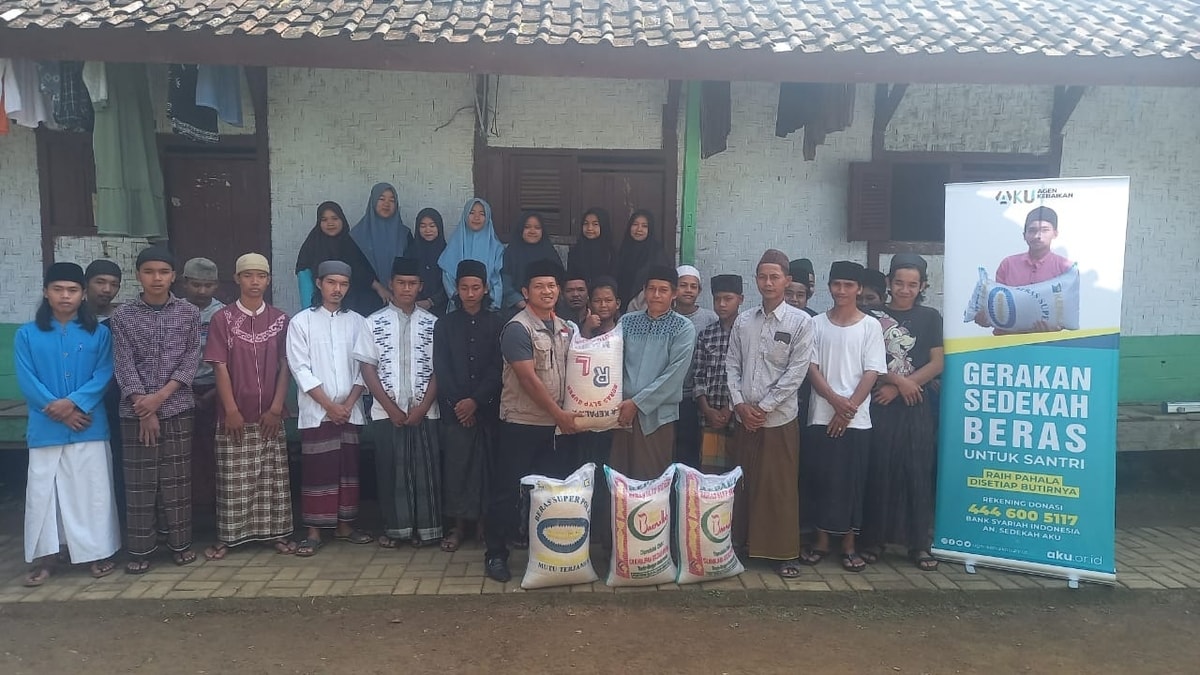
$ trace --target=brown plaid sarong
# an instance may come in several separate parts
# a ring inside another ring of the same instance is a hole
[[[231,547],[252,541],[272,540],[290,535],[293,530],[293,521],[287,452],[283,430],[273,438],[264,438],[259,424],[245,424],[241,441],[236,441],[218,430],[216,437],[216,469],[218,540]]]
[[[139,440],[140,422],[136,419],[122,418],[123,462],[127,502],[126,545],[131,555],[148,555],[156,549],[156,501],[160,501],[163,523],[169,548],[176,552],[190,548],[192,541],[191,474],[191,438],[193,422],[192,410],[188,411],[160,420],[160,432],[157,444],[145,447]]]

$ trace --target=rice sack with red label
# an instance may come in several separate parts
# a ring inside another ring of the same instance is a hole
[[[526,589],[589,583],[598,579],[590,560],[590,511],[596,465],[588,462],[565,479],[560,480],[539,475],[529,475],[521,479],[521,484],[531,486],[529,520],[529,558],[521,586]]]
[[[715,580],[739,575],[745,570],[735,552],[732,539],[733,509],[735,487],[743,475],[740,466],[722,475],[708,475],[684,465],[677,465],[678,479],[675,488],[676,545],[680,558],[676,583],[684,584]]]
[[[612,527],[612,546],[609,571],[606,581],[609,586],[642,586],[674,582],[677,570],[670,551],[671,489],[677,467],[671,465],[660,477],[646,481],[632,480],[608,466],[604,467],[610,494],[610,511]]]
[[[619,325],[611,331],[593,338],[583,338],[578,332],[574,333],[568,348],[564,408],[567,412],[580,414],[575,423],[579,430],[602,431],[617,428],[620,404],[622,400],[623,358],[623,333]]]
[[[1078,265],[1072,265],[1070,269],[1057,277],[1038,283],[1022,286],[1007,286],[990,279],[984,268],[979,268],[979,279],[964,314],[964,322],[972,322],[981,310],[985,313],[991,326],[1006,332],[1022,332],[1032,330],[1038,322],[1044,322],[1052,328],[1075,330],[1079,328],[1079,310],[1080,306]]]

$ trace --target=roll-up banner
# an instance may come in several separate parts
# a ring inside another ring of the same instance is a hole
[[[1128,205],[1128,177],[1035,180],[946,185],[944,369],[942,384],[934,554],[941,559],[1077,580],[1111,583],[1115,581],[1114,536],[1117,394],[1122,285]]]

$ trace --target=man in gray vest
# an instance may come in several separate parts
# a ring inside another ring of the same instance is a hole
[[[562,267],[554,261],[541,260],[528,264],[522,290],[526,305],[504,328],[500,336],[503,361],[498,450],[490,467],[489,502],[485,523],[485,567],[487,576],[502,583],[512,579],[508,564],[508,540],[519,532],[520,479],[529,473],[547,473],[554,466],[555,426],[565,433],[575,433],[575,415],[563,410],[567,351],[571,334],[571,327],[553,312],[559,297],[559,284],[564,275]]]

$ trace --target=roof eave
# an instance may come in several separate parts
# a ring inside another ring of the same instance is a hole
[[[971,84],[1200,86],[1200,58],[1185,56],[1092,56],[969,52],[913,53],[846,51],[810,53],[761,49],[729,49],[561,44],[468,41],[464,42],[369,39],[351,39],[341,36],[284,38],[278,35],[215,35],[199,31],[92,28],[20,29],[0,28],[0,57],[124,62],[207,63],[278,67],[299,67],[508,74],[512,75],[604,78],[757,81],[963,83]]]

